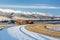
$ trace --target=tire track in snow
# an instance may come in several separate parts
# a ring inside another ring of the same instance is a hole
[[[52,40],[58,40],[58,39],[51,37],[43,35],[29,31],[25,29],[25,26],[27,25],[19,25],[21,26],[16,26],[8,28],[7,30],[9,35],[13,37],[18,39],[19,40],[49,40],[47,39]]]

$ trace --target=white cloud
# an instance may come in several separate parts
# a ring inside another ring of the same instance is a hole
[[[45,5],[38,5],[40,6],[34,5],[29,5],[31,6],[25,5],[26,6],[18,5],[0,5],[1,9],[2,7],[7,8],[33,8],[38,9],[36,8],[43,9],[60,9],[60,7],[51,6]]]

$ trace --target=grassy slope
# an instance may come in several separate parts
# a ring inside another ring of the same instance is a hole
[[[58,32],[46,29],[46,28],[44,27],[49,26],[53,27],[50,25],[54,25],[52,24],[31,24],[33,25],[29,25],[26,27],[25,28],[30,31],[36,32],[42,34],[48,35],[49,36],[60,37],[60,32]]]

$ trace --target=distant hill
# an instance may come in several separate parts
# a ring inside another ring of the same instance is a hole
[[[48,14],[37,12],[26,12],[20,11],[16,11],[9,9],[0,9],[0,16],[11,17],[17,16],[21,18],[21,17],[25,18],[29,18],[40,19],[52,19],[54,16],[55,18],[55,16]],[[12,15],[12,13],[13,13],[13,14]]]

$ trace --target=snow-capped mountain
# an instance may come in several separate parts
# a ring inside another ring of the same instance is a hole
[[[22,17],[26,18],[30,18],[41,19],[50,19],[55,16],[52,16],[54,15],[44,13],[38,12],[28,12],[15,10],[9,9],[0,9],[0,16],[12,17],[17,16],[21,18]],[[13,13],[13,14],[12,15],[12,13]]]
[[[43,13],[37,12],[27,12],[15,10],[9,9],[0,9],[0,12],[5,13],[18,13],[28,15],[34,15],[32,14],[36,15],[36,14],[44,16],[51,16],[53,15]]]

